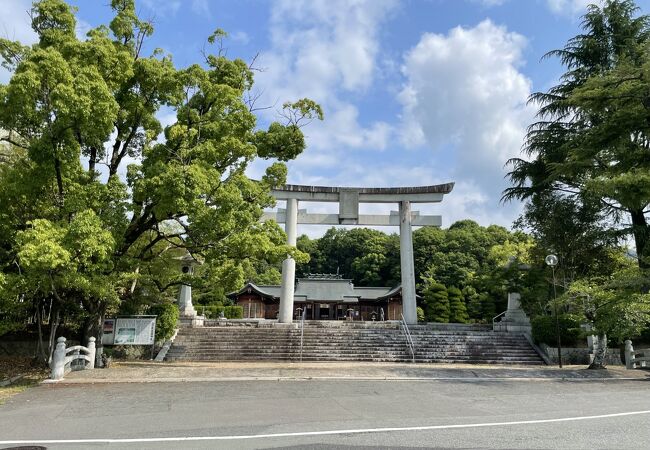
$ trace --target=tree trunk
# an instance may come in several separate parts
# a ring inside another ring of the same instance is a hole
[[[606,364],[605,359],[607,351],[607,336],[603,333],[599,333],[594,343],[594,359],[588,368],[591,369],[606,369]]]
[[[638,264],[641,269],[650,269],[650,245],[648,245],[650,237],[650,232],[647,221],[644,214],[643,209],[638,210],[630,210],[630,212],[632,223],[632,228],[638,260]]]
[[[51,314],[50,326],[50,330],[48,344],[48,354],[47,361],[48,367],[51,363],[52,359],[52,355],[55,349],[56,343],[56,335],[59,323],[60,317],[59,310],[57,307],[55,314]]]
[[[97,308],[92,308],[86,307],[86,309],[90,315],[84,322],[81,345],[85,345],[88,341],[90,337],[95,337],[99,343],[100,341],[104,315],[106,310],[104,303],[98,300]]]
[[[90,152],[89,159],[88,171],[90,175],[94,180],[95,177],[95,171],[97,156],[97,148],[93,147],[92,147]]]
[[[36,306],[36,315],[37,321],[38,339],[36,353],[34,357],[34,364],[41,365],[47,365],[48,359],[43,340],[42,326],[43,324],[40,300]]]

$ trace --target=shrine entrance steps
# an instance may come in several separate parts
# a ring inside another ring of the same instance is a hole
[[[181,328],[165,359],[169,361],[290,361],[294,362],[339,361],[408,362],[413,360],[406,339],[397,322],[360,322],[312,321],[306,322],[302,331],[299,324],[287,325],[263,321],[244,323],[209,323],[205,325],[216,325],[193,328]],[[416,362],[427,362],[540,365],[544,363],[523,334],[493,332],[488,326],[451,324],[426,324],[409,327],[413,338]]]

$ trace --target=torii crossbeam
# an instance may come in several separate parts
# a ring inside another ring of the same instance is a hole
[[[297,224],[344,225],[400,226],[400,252],[402,291],[402,308],[405,321],[409,324],[417,323],[415,280],[412,237],[412,226],[441,226],[441,216],[423,216],[411,211],[411,203],[437,203],[442,201],[444,196],[452,191],[454,182],[432,186],[377,188],[325,187],[320,186],[286,185],[271,191],[276,200],[286,200],[287,205],[286,210],[279,210],[275,213],[264,213],[262,221],[273,219],[279,223],[285,223],[288,245],[296,246],[297,232]],[[292,323],[295,280],[295,260],[289,256],[282,263],[282,282],[279,312],[279,323]],[[297,208],[299,201],[316,202],[339,202],[339,214],[311,214]],[[392,211],[390,215],[359,215],[359,203],[398,203],[399,211]]]

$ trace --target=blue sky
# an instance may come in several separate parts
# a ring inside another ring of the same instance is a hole
[[[580,18],[589,0],[241,0],[136,0],[141,17],[154,19],[156,31],[148,43],[149,50],[159,47],[172,54],[179,67],[200,61],[207,36],[218,27],[231,34],[225,43],[229,56],[250,60],[258,53],[256,83],[259,106],[273,106],[258,113],[261,126],[274,119],[282,102],[309,96],[323,105],[326,120],[305,127],[309,148],[289,165],[289,183],[358,186],[422,185],[456,181],[455,190],[439,205],[418,207],[422,212],[442,214],[444,227],[459,219],[473,219],[485,226],[493,223],[509,226],[522,210],[518,203],[499,204],[500,193],[506,186],[504,163],[509,157],[518,156],[526,126],[533,120],[535,110],[525,102],[531,92],[544,90],[556,83],[562,69],[556,60],[539,61],[546,51],[562,47],[567,39],[579,33]],[[28,24],[29,0],[3,0],[0,7],[0,29],[6,36],[27,41],[34,40]],[[110,21],[109,0],[87,1],[77,0],[79,31]],[[250,168],[250,176],[259,176],[268,162],[259,161]],[[390,205],[368,205],[364,211],[383,212],[396,208]],[[159,119],[168,124],[174,119],[171,111],[162,111]],[[308,205],[312,212],[330,211],[332,206]],[[637,0],[643,12],[650,12],[650,0]],[[0,73],[0,82],[6,82],[8,73]]]

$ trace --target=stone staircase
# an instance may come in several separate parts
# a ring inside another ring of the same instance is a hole
[[[467,328],[445,329],[423,325],[410,326],[410,328],[415,350],[415,360],[423,362],[447,362],[470,363],[543,365],[544,363],[542,359],[533,348],[523,334],[500,332],[493,332],[489,328],[476,330]]]
[[[195,361],[301,361],[300,345],[301,331],[297,326],[275,326],[271,323],[261,322],[227,326],[210,326],[195,328],[181,328],[165,359],[169,361],[185,360]],[[491,331],[489,327],[448,324],[429,324],[410,326],[415,349],[415,362],[493,363],[500,364],[544,364],[542,360],[523,335]],[[371,323],[367,322],[333,322],[315,321],[305,323],[303,335],[302,361],[360,361],[393,362],[411,361],[412,359],[405,337],[396,322]]]

